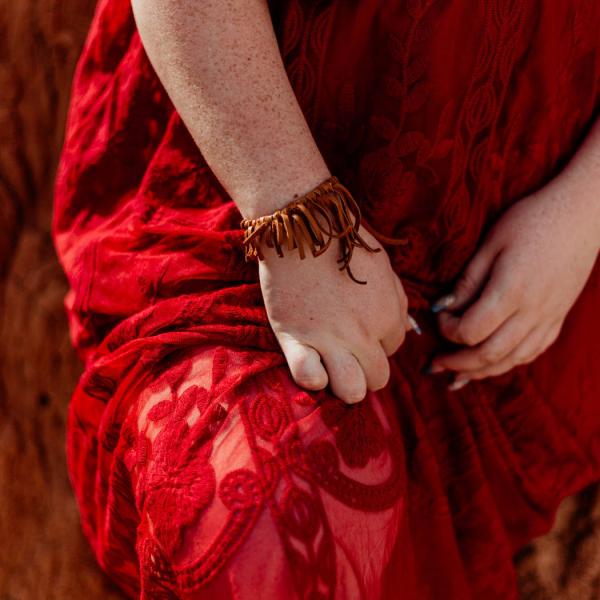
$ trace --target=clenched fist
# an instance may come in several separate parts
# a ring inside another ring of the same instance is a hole
[[[303,261],[296,250],[279,257],[274,251],[265,252],[265,260],[259,262],[259,277],[268,318],[288,363],[293,378],[298,385],[309,390],[323,389],[329,384],[333,393],[348,404],[363,400],[368,390],[378,390],[387,384],[390,374],[388,357],[402,345],[407,330],[411,328],[407,310],[407,297],[385,251],[371,253],[362,248],[354,248],[350,266],[355,278],[368,283],[361,285],[351,280],[346,271],[340,271],[337,259],[340,255],[339,240],[335,239],[322,255],[315,257],[309,254]],[[361,227],[360,234],[371,247],[382,247],[374,237]]]

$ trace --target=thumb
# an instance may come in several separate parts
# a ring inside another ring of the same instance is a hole
[[[329,379],[327,372],[321,361],[320,355],[316,349],[301,342],[292,335],[287,333],[279,332],[275,333],[290,369],[293,378],[298,386],[311,390],[320,390],[327,386]]]
[[[446,309],[454,310],[463,308],[474,300],[482,288],[490,271],[495,259],[500,250],[490,244],[484,244],[476,253],[468,263],[465,269],[455,284],[453,291],[449,294],[437,299],[431,306],[432,312],[436,313]]]

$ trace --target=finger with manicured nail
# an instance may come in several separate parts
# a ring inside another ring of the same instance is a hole
[[[470,380],[469,378],[465,378],[457,377],[448,387],[449,390],[454,391],[460,389],[466,385]]]
[[[422,335],[422,331],[420,327],[414,318],[410,315],[408,315],[408,321],[411,327],[418,335]]]
[[[435,313],[439,312],[450,307],[454,303],[456,298],[454,294],[447,294],[436,301],[431,305],[430,310]]]

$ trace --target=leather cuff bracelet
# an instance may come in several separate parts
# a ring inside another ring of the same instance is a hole
[[[263,243],[268,247],[276,249],[278,255],[282,258],[284,245],[290,251],[297,248],[301,259],[305,258],[305,244],[315,257],[325,252],[334,238],[340,240],[341,256],[337,262],[342,264],[340,270],[346,270],[351,279],[360,284],[366,284],[366,281],[359,281],[353,275],[349,265],[354,247],[361,247],[370,252],[379,252],[382,248],[373,248],[359,235],[360,224],[381,243],[398,245],[407,243],[406,239],[397,239],[384,236],[375,231],[363,221],[359,207],[349,190],[341,184],[336,176],[331,176],[308,193],[295,198],[287,205],[271,214],[253,219],[243,219],[239,225],[245,230],[243,242],[246,262],[250,260],[263,260],[264,256],[261,247]]]

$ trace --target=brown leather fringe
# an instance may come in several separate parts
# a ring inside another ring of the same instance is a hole
[[[355,278],[349,266],[354,247],[361,247],[370,252],[379,252],[382,248],[372,248],[358,233],[361,224],[382,244],[404,245],[408,240],[385,237],[374,230],[363,221],[359,207],[349,190],[341,184],[336,176],[332,176],[308,193],[293,200],[285,207],[269,215],[253,219],[243,219],[239,225],[245,230],[244,240],[245,260],[265,260],[260,246],[264,242],[268,248],[275,248],[279,256],[283,258],[283,247],[287,246],[288,251],[298,248],[301,260],[305,258],[305,244],[315,257],[325,252],[334,238],[340,239],[341,255],[337,262],[343,263],[339,270],[346,270],[351,279],[360,284],[367,284]],[[317,218],[322,217],[326,225]]]

